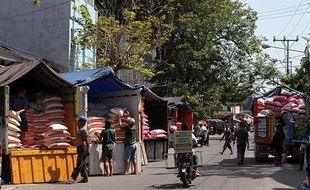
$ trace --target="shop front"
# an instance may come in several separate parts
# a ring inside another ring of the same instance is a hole
[[[68,180],[76,162],[76,148],[68,138],[70,136],[74,137],[77,129],[75,119],[76,117],[75,90],[71,84],[63,79],[43,62],[38,60],[22,63],[17,63],[0,68],[0,94],[2,102],[0,107],[1,123],[1,134],[0,138],[4,153],[2,164],[2,177],[4,181],[15,184],[66,181]],[[19,115],[14,113],[14,98],[18,98],[21,91],[28,100],[27,110],[23,112],[28,124],[22,125],[23,120]]]

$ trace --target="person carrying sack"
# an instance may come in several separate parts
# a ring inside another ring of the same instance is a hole
[[[113,151],[115,147],[115,132],[111,127],[111,122],[107,121],[105,121],[105,130],[102,130],[101,134],[97,133],[96,134],[99,140],[102,140],[102,153],[101,160],[104,164],[104,170],[105,176],[112,176],[113,174]]]
[[[77,183],[88,183],[88,179],[87,164],[87,158],[89,155],[89,135],[86,126],[87,118],[81,115],[78,119],[78,126],[79,130],[78,130],[76,138],[70,137],[70,139],[76,140],[77,150],[78,155],[76,167],[74,169],[69,180],[70,183],[74,183],[76,180],[79,174],[80,173],[83,179]]]

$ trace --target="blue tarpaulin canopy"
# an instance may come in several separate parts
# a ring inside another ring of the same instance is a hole
[[[148,88],[142,85],[136,85],[132,86],[123,82],[117,77],[115,73],[111,67],[104,67],[102,68],[75,72],[63,73],[61,75],[62,77],[71,83],[78,86],[89,86],[88,94],[91,96],[100,93],[112,92],[126,90],[130,90],[141,89],[141,95],[145,97],[147,101],[165,101],[155,94]]]

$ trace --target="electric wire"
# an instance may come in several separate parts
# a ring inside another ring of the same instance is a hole
[[[290,19],[287,23],[282,29],[278,35],[278,36],[281,35],[291,22],[294,17],[294,15],[295,17],[298,10],[302,4],[303,0],[301,0],[293,15],[292,15]]]
[[[2,20],[5,20],[18,17],[32,14],[43,11],[56,7],[63,5],[67,3],[70,3],[70,1],[66,0],[67,1],[51,6],[50,6],[40,9],[32,11],[19,14],[6,17],[0,18],[0,22]]]
[[[309,5],[308,5],[306,10],[305,10],[303,15],[302,15],[298,21],[292,29],[288,35],[289,36],[294,32],[299,25],[306,13],[309,7]]]
[[[274,16],[279,15],[279,16],[287,14],[293,12],[295,12],[295,10],[292,10],[288,11],[284,11],[270,14],[262,15],[258,15],[258,17],[262,18]],[[303,11],[308,9],[309,3],[308,6],[304,8],[297,10],[299,11]]]
[[[263,14],[269,13],[272,12],[276,12],[289,9],[294,9],[292,8],[307,6],[308,4],[309,3],[304,3],[306,4],[302,4],[297,6],[293,6],[277,9],[275,9],[267,11],[259,12],[258,15]]]
[[[304,28],[301,34],[302,35],[303,35],[309,26],[310,24],[310,19]]]
[[[279,16],[272,17],[262,18],[261,19],[259,18],[261,20],[267,20],[280,18],[292,16],[296,16],[304,14],[305,13],[299,13],[295,14],[291,14]]]

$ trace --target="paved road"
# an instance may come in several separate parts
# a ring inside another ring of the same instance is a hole
[[[236,166],[237,161],[235,160],[236,154],[230,155],[228,150],[224,155],[220,155],[219,152],[223,143],[218,140],[211,140],[210,147],[203,147],[203,158],[205,165],[200,168],[201,177],[194,179],[192,186],[188,189],[206,190],[204,189],[217,190],[289,190],[296,189],[297,186],[304,178],[303,172],[297,171],[298,165],[288,163],[284,164],[282,168],[274,167],[271,161],[267,163],[256,164],[253,157],[253,149],[246,152],[246,165],[242,166]],[[21,185],[6,185],[2,187],[2,189],[11,190],[11,189],[34,190],[69,190],[74,189],[91,190],[95,189],[114,190],[120,190],[124,189],[129,190],[138,190],[175,189],[183,189],[183,188],[178,178],[176,178],[176,170],[172,169],[167,170],[165,167],[165,162],[153,162],[144,168],[143,174],[136,176],[128,176],[116,175],[112,177],[101,177],[103,176],[90,177],[89,184],[43,184]],[[235,151],[237,147],[233,147]]]

